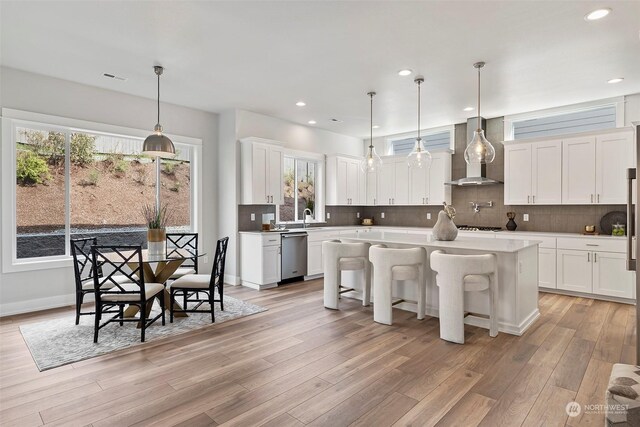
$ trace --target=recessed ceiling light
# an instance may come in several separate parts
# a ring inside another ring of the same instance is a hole
[[[619,78],[614,78],[607,81],[607,83],[612,84],[621,82],[625,79],[621,77]]]
[[[603,9],[598,9],[591,12],[586,15],[585,16],[585,20],[589,21],[593,21],[601,19],[605,17],[611,12],[611,8],[601,8]]]
[[[303,101],[298,101],[297,103],[296,101],[296,106],[302,107],[306,106],[306,103]]]
[[[398,70],[398,75],[403,76],[408,76],[412,74],[412,70],[410,69],[403,69],[399,71]]]
[[[474,107],[466,107],[462,110],[465,111],[473,111],[474,109]]]
[[[372,127],[373,129],[377,129],[381,127],[378,125],[373,125]]]
[[[308,123],[309,124],[313,125],[317,123],[315,120],[309,120]]]

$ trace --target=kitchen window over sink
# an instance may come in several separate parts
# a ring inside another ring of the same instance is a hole
[[[316,201],[316,181],[317,162],[311,160],[294,158],[285,156],[284,163],[283,183],[284,195],[284,204],[279,206],[279,221],[284,222],[299,222],[303,221],[304,211],[309,208],[312,217],[315,221]]]

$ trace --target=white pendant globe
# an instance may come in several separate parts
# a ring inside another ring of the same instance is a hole
[[[464,153],[464,157],[467,164],[485,164],[493,162],[495,158],[495,149],[491,143],[486,138],[482,129],[479,129],[474,132],[473,138],[467,146]]]
[[[376,152],[375,147],[370,147],[367,154],[363,160],[361,161],[360,166],[361,170],[366,173],[375,173],[379,171],[383,163],[381,158]]]
[[[430,152],[424,147],[423,142],[421,138],[417,138],[416,143],[412,152],[408,155],[407,159],[407,163],[410,168],[420,169],[424,168],[426,169],[430,169],[432,161],[432,156]]]

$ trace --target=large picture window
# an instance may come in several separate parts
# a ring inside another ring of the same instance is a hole
[[[161,203],[169,208],[169,231],[191,231],[193,214],[192,189],[192,163],[194,156],[193,145],[175,142],[177,155],[173,158],[160,160],[141,154],[143,138],[89,130],[13,121],[12,132],[15,142],[15,260],[28,261],[70,256],[68,238],[91,235],[98,237],[101,244],[146,244],[146,228],[141,211],[145,204],[154,205],[158,197]]]

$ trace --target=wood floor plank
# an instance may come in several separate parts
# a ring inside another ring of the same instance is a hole
[[[625,331],[628,318],[626,308],[621,305],[615,305],[610,309],[593,352],[593,357],[605,361],[612,363],[616,363],[620,358],[625,337]]]
[[[469,370],[461,369],[449,377],[432,392],[419,402],[401,418],[392,425],[396,426],[432,426],[436,424],[478,381],[483,375]]]
[[[572,402],[575,398],[576,392],[552,385],[549,382],[544,388],[522,424],[522,427],[559,427],[564,426],[568,417],[566,410],[567,403]]]
[[[577,392],[583,378],[595,346],[595,342],[579,338],[573,337],[566,350],[555,368],[550,381],[555,386]]]
[[[591,405],[604,404],[604,398],[610,375],[613,364],[593,357],[590,361],[575,399],[583,408],[587,405]],[[583,426],[600,426],[604,425],[604,413],[598,411],[587,413],[583,410],[577,417],[570,417],[567,421],[567,425],[576,427]]]
[[[551,368],[554,369],[570,342],[576,330],[565,328],[557,325],[550,333],[542,344],[538,348],[529,361],[529,363],[539,366]]]
[[[350,426],[355,427],[388,426],[392,425],[419,402],[397,392],[392,392],[385,400],[353,422]]]
[[[436,425],[439,427],[458,426],[473,427],[479,425],[482,420],[495,403],[495,400],[475,393],[467,393],[446,414]]]

